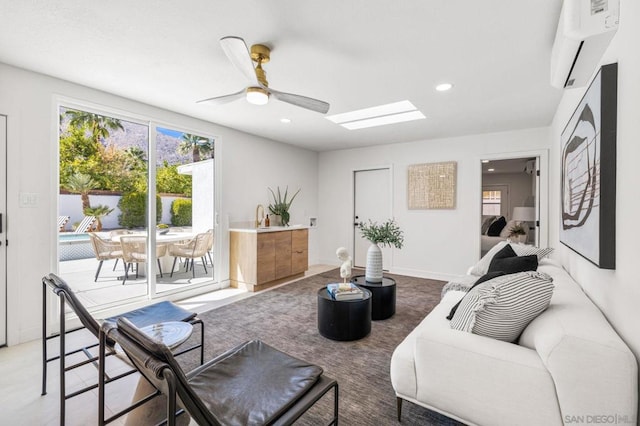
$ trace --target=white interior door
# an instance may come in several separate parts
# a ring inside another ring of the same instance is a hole
[[[6,116],[0,115],[0,165],[2,165],[0,176],[0,345],[6,345],[6,321],[7,305],[6,296],[7,292],[6,283],[6,191],[7,166],[6,157]]]
[[[357,227],[358,222],[366,222],[370,220],[380,223],[385,221],[391,218],[391,172],[389,168],[382,168],[370,170],[359,170],[354,172],[354,247],[353,254],[354,266],[363,268],[366,264],[366,254],[370,243],[361,236],[361,232]],[[391,263],[391,248],[382,247],[383,257],[383,269],[388,270]]]

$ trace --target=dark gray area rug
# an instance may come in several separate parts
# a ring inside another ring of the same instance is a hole
[[[326,339],[319,334],[317,327],[317,291],[328,283],[341,281],[337,269],[269,290],[251,297],[204,313],[200,316],[206,324],[205,361],[247,340],[259,339],[291,355],[319,365],[324,369],[326,375],[337,380],[339,385],[340,425],[389,425],[398,424],[396,414],[396,399],[390,380],[389,369],[392,352],[405,337],[433,308],[440,300],[440,292],[445,282],[395,275],[388,275],[396,280],[397,287],[396,315],[386,320],[372,322],[371,333],[363,339],[350,342],[342,342]],[[402,425],[459,425],[459,423],[406,401],[403,405]],[[329,393],[321,401],[299,420],[297,424],[306,425],[326,424],[332,412],[333,392]],[[198,364],[193,356],[180,362],[188,368]]]

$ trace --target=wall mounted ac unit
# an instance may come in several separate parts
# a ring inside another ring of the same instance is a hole
[[[570,88],[583,86],[587,84],[603,54],[617,30],[619,21],[619,0],[564,0],[551,56],[551,85],[558,88]]]
[[[530,160],[526,162],[524,172],[528,174],[533,175],[536,171],[536,161],[534,160]]]

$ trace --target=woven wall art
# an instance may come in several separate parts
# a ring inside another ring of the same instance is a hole
[[[455,209],[456,205],[456,194],[457,162],[441,162],[439,163],[429,163],[410,165],[408,168],[408,209]]]

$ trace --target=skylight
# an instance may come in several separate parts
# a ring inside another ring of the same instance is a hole
[[[392,103],[330,116],[325,118],[348,129],[353,130],[404,122],[427,118],[409,101],[403,101]]]

